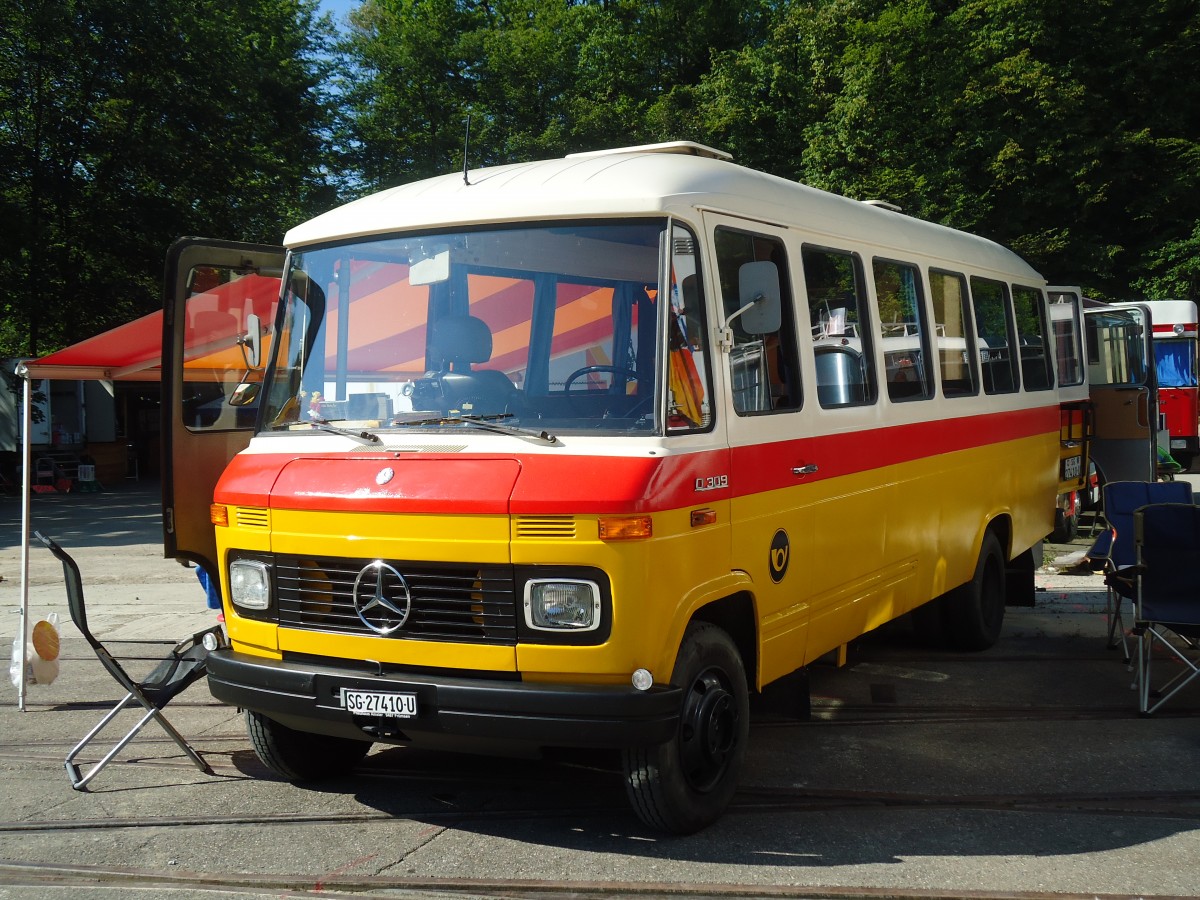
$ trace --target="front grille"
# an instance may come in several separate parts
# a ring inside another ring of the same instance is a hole
[[[511,566],[419,563],[384,560],[403,575],[411,593],[411,610],[404,625],[387,636],[392,638],[504,644],[516,643],[516,609],[513,570]],[[343,634],[378,636],[355,612],[352,594],[357,575],[375,560],[307,557],[277,555],[275,561],[276,587],[280,626]],[[396,587],[389,575],[388,591],[395,591]],[[373,589],[376,576],[370,574],[370,583]]]

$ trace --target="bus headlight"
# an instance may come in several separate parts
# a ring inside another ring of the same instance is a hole
[[[229,566],[230,586],[230,599],[234,605],[251,610],[265,610],[269,608],[271,595],[270,584],[270,568],[268,564],[258,560],[240,559],[232,561]]]
[[[543,631],[566,631],[579,632],[596,630],[600,625],[601,599],[599,586],[592,581],[569,579],[532,579],[525,583],[524,605],[526,624],[533,629]]]

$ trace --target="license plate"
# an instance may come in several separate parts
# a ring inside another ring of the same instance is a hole
[[[1074,480],[1079,478],[1082,472],[1082,457],[1070,457],[1062,460],[1062,480]]]
[[[417,716],[417,699],[414,693],[393,693],[355,690],[343,688],[341,694],[342,706],[354,715],[406,718]]]

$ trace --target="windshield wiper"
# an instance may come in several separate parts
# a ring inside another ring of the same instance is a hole
[[[356,431],[336,426],[329,420],[316,416],[310,416],[309,424],[316,429],[348,437],[366,445],[379,444],[383,442],[380,437],[368,431]]]
[[[510,425],[501,424],[493,420],[512,418],[513,413],[499,413],[488,415],[465,415],[427,418],[412,420],[394,420],[392,424],[398,426],[463,425],[473,426],[481,429],[503,434],[525,437],[531,437],[552,444],[557,443],[557,437],[543,430],[541,432]]]

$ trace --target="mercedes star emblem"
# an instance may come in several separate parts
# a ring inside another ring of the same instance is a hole
[[[401,628],[405,623],[411,610],[411,592],[405,579],[397,569],[379,559],[362,568],[353,585],[352,594],[354,609],[364,624],[377,634],[388,635]]]

